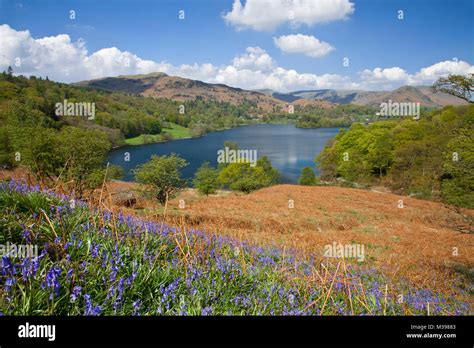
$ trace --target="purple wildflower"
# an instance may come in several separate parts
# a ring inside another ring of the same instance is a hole
[[[75,302],[81,293],[82,289],[80,286],[74,286],[74,287],[71,294],[70,300],[71,302]]]
[[[89,294],[85,294],[84,297],[86,307],[85,311],[85,315],[91,316],[95,316],[99,315],[102,311],[102,309],[99,305],[94,307],[93,304],[93,303]]]

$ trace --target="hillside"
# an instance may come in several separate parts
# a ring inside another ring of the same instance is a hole
[[[262,245],[269,245],[299,250],[306,254],[322,255],[325,245],[334,243],[357,243],[366,245],[364,267],[373,267],[396,279],[408,278],[419,286],[431,285],[432,289],[449,292],[454,283],[458,283],[460,275],[470,274],[474,265],[474,210],[459,209],[436,202],[416,199],[385,192],[335,187],[310,187],[290,185],[278,185],[244,195],[223,191],[218,194],[206,197],[198,195],[194,190],[187,190],[171,202],[166,216],[169,223],[185,223],[197,228],[215,232]],[[135,215],[150,218],[157,213],[161,216],[163,209],[155,203],[141,197],[132,207],[117,205],[117,197],[138,189],[137,184],[116,182],[109,184],[108,191],[110,195],[109,204]],[[178,208],[181,198],[185,203],[185,209]],[[458,247],[458,256],[453,256],[453,247]],[[399,200],[403,200],[404,208],[398,208]],[[289,200],[293,200],[294,208],[289,208]]]
[[[419,102],[422,106],[431,107],[438,107],[450,105],[464,105],[468,104],[466,101],[451,95],[444,93],[433,93],[430,87],[418,87],[404,86],[390,92],[380,92],[368,93],[356,96],[353,103],[361,105],[376,106],[380,105],[380,103],[390,100],[393,102]]]
[[[321,260],[315,250],[315,258],[307,258],[304,254],[291,250],[291,242],[284,248],[260,247],[244,239],[250,235],[241,234],[239,239],[219,236],[223,229],[207,232],[203,226],[197,229],[183,223],[172,225],[144,218],[139,218],[101,208],[97,209],[80,201],[71,206],[71,197],[63,196],[37,186],[29,186],[16,181],[0,183],[0,211],[4,217],[0,222],[3,232],[0,241],[27,242],[39,245],[38,256],[31,258],[20,255],[2,257],[2,287],[0,294],[0,311],[6,315],[321,315],[369,314],[374,315],[466,315],[470,311],[465,291],[445,279],[450,291],[442,291],[437,283],[430,282],[420,286],[407,280],[399,280],[372,268],[370,263],[353,264],[346,260]],[[232,203],[232,198],[221,198],[219,203],[231,203],[226,209],[227,213],[235,213],[235,219],[242,219],[242,214],[251,212],[251,224],[256,212],[263,212],[267,207],[275,214],[292,215],[282,209],[289,197],[310,195],[296,201],[297,207],[305,200],[315,198],[313,192],[289,186],[279,186],[241,198],[242,209]],[[453,239],[448,232],[431,231],[435,242],[457,243],[463,247],[471,235]],[[410,230],[399,236],[399,243],[406,246]],[[278,240],[285,233],[275,228],[271,238]],[[313,200],[312,209],[324,213],[318,206],[323,200]],[[391,263],[390,259],[385,263],[397,274],[397,263]],[[298,238],[301,231],[294,229],[285,232]],[[313,230],[312,234],[325,233],[325,225],[321,225],[324,230]],[[354,200],[343,195],[339,203]],[[404,295],[404,301],[397,301],[400,293]],[[425,247],[417,253],[427,254]],[[468,255],[470,249],[461,248]],[[445,255],[437,255],[438,260]]]
[[[211,84],[200,81],[174,76],[169,76],[163,73],[153,73],[145,75],[131,75],[105,78],[75,83],[74,85],[110,91],[117,91],[147,96],[155,98],[166,98],[178,101],[189,101],[199,99],[208,101],[225,102],[235,105],[247,104],[253,106],[266,113],[286,112],[288,104],[319,109],[331,109],[336,104],[352,104],[373,107],[378,107],[381,103],[390,100],[394,102],[417,102],[426,107],[441,107],[449,105],[464,105],[468,103],[461,99],[445,93],[433,93],[431,87],[425,86],[416,87],[404,86],[392,91],[335,90],[331,89],[295,91],[288,93],[282,93],[268,89],[250,91],[221,84]]]
[[[185,101],[199,99],[210,101],[225,102],[235,105],[243,104],[247,103],[255,106],[265,112],[270,112],[279,111],[286,106],[285,102],[262,93],[235,88],[220,84],[209,84],[201,81],[193,80],[175,76],[169,76],[163,73],[153,73],[146,75],[133,75],[113,77],[109,77],[95,80],[78,82],[74,85],[91,87],[93,88],[111,91],[118,91],[143,95],[155,98],[166,98],[181,101]]]
[[[420,102],[421,106],[432,107],[440,107],[450,105],[464,105],[468,102],[454,96],[444,93],[433,93],[430,86],[413,87],[409,86],[404,86],[395,90],[386,92],[382,91],[341,90],[334,90],[330,89],[298,91],[287,93],[281,93],[269,90],[264,90],[261,92],[287,102],[292,102],[302,100],[323,100],[331,103],[340,104],[347,104],[351,103],[359,105],[370,106],[378,106],[383,102],[390,100],[394,102]]]

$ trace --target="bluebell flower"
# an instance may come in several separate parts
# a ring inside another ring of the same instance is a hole
[[[74,287],[71,294],[70,300],[71,302],[75,302],[81,293],[82,289],[80,286],[74,286]]]
[[[7,278],[7,279],[5,283],[5,288],[6,292],[9,292],[11,289],[16,283],[16,279],[12,277],[11,277]]]
[[[84,297],[86,309],[85,310],[85,315],[92,316],[96,316],[101,314],[102,310],[101,306],[93,306],[93,304],[91,298],[89,294],[85,294]]]
[[[201,312],[201,315],[206,316],[211,315],[213,313],[213,309],[212,306],[208,306],[208,307],[203,308]]]

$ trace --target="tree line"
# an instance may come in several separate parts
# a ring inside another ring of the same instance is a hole
[[[257,160],[256,165],[252,166],[248,163],[244,161],[237,163],[219,163],[217,168],[212,167],[208,162],[203,163],[196,172],[192,181],[193,186],[201,193],[205,195],[213,194],[219,189],[229,189],[245,193],[249,193],[256,190],[276,184],[280,182],[280,174],[277,169],[273,168],[269,159],[265,155]],[[160,203],[165,204],[170,199],[176,196],[177,193],[186,187],[187,181],[182,177],[181,170],[188,165],[185,159],[181,158],[175,154],[158,156],[153,155],[149,161],[139,166],[134,171],[135,181],[148,185],[152,194]],[[238,144],[231,142],[225,142],[224,146],[234,150],[238,150]]]
[[[328,142],[324,150],[316,159],[323,180],[343,180],[350,183],[369,184],[380,184],[390,187],[397,193],[414,195],[423,198],[441,199],[448,203],[474,209],[474,105],[470,104],[456,107],[449,106],[439,110],[422,113],[421,120],[414,120],[409,118],[375,122],[368,125],[354,124],[347,130],[342,129],[337,136]]]

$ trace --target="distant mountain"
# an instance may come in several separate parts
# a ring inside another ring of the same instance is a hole
[[[363,95],[358,95],[352,103],[360,105],[377,106],[381,103],[390,100],[393,102],[419,102],[422,106],[431,107],[442,107],[448,105],[460,105],[469,104],[464,100],[445,93],[433,93],[431,87],[425,86],[419,87],[403,86],[393,91],[387,92],[374,92]]]
[[[431,87],[425,86],[416,87],[408,86],[404,86],[392,91],[372,91],[350,90],[339,90],[327,89],[298,91],[287,93],[281,93],[270,90],[263,90],[261,92],[280,100],[287,102],[296,102],[299,100],[324,100],[331,103],[338,104],[354,104],[368,106],[378,106],[383,102],[390,100],[393,102],[420,102],[421,106],[434,107],[440,107],[448,105],[463,105],[468,103],[464,100],[445,93],[433,93]]]
[[[416,87],[404,86],[392,91],[333,90],[335,89],[305,90],[283,93],[269,89],[251,91],[232,87],[222,84],[211,84],[200,81],[174,76],[170,76],[164,73],[153,73],[144,75],[126,75],[79,82],[73,85],[86,86],[98,89],[130,93],[159,98],[166,98],[181,101],[200,99],[209,100],[220,102],[227,102],[234,105],[245,103],[250,103],[265,112],[277,112],[285,109],[288,104],[301,105],[306,107],[325,108],[330,108],[337,104],[352,104],[377,107],[383,102],[390,100],[394,102],[420,102],[421,106],[434,107],[440,107],[448,105],[459,105],[468,104],[464,100],[445,93],[433,93],[430,87],[426,86]]]
[[[234,88],[223,84],[209,84],[201,81],[172,76],[162,73],[153,73],[145,75],[137,75],[110,77],[75,83],[76,86],[86,86],[98,89],[138,94],[151,97],[160,98],[167,98],[180,101],[193,100],[201,98],[205,100],[210,100],[220,102],[227,102],[234,105],[238,105],[244,103],[250,103],[266,112],[279,111],[286,107],[287,103],[281,100],[260,92],[254,91],[249,91],[238,88]]]

